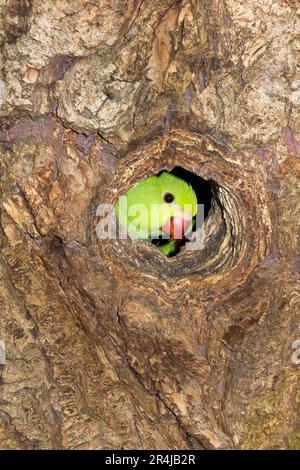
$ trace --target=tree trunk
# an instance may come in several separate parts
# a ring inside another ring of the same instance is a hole
[[[290,0],[151,0],[0,0],[0,120],[0,172],[1,178],[0,271],[0,449],[267,449],[300,448],[299,406],[300,318],[299,272],[300,76],[299,2]],[[100,240],[96,232],[99,221],[96,212],[99,204],[114,204],[119,195],[141,178],[178,165],[212,182],[214,204],[205,222],[205,243],[196,251],[184,250],[169,260],[154,246],[128,240]]]

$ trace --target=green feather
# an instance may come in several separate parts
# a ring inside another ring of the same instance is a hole
[[[197,200],[196,195],[192,187],[185,181],[176,176],[167,172],[163,172],[157,176],[151,176],[137,183],[118,199],[116,206],[116,215],[122,225],[133,239],[149,239],[158,238],[161,234],[161,227],[169,218],[180,214],[184,211],[192,217],[197,213]],[[171,253],[174,244],[170,242],[159,246],[162,252],[168,255],[168,249]],[[164,202],[164,193],[171,193],[174,197],[174,201],[170,204]],[[172,244],[167,248],[168,243]]]
[[[177,246],[176,241],[172,240],[157,247],[162,251],[162,253],[169,257],[176,253],[177,249]]]

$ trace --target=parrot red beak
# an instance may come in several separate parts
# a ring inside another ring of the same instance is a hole
[[[192,217],[187,214],[183,213],[182,214],[172,217],[163,224],[161,228],[163,235],[168,235],[171,240],[180,240],[184,238],[192,221]]]

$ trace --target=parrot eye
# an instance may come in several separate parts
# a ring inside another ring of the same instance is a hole
[[[174,195],[171,193],[164,193],[163,197],[164,201],[165,202],[169,204],[173,202],[174,200]]]

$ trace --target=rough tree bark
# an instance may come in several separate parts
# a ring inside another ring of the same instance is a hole
[[[0,224],[0,340],[6,343],[6,365],[0,365],[0,448],[5,449],[114,449],[299,448],[299,357],[296,340],[300,339],[299,290],[299,149],[300,61],[299,6],[298,0],[0,0],[0,122],[1,219]],[[155,247],[127,241],[100,241],[96,235],[98,204],[112,202],[136,180],[177,164],[213,182],[214,204],[206,223],[205,247],[197,252],[184,251],[168,261]]]

